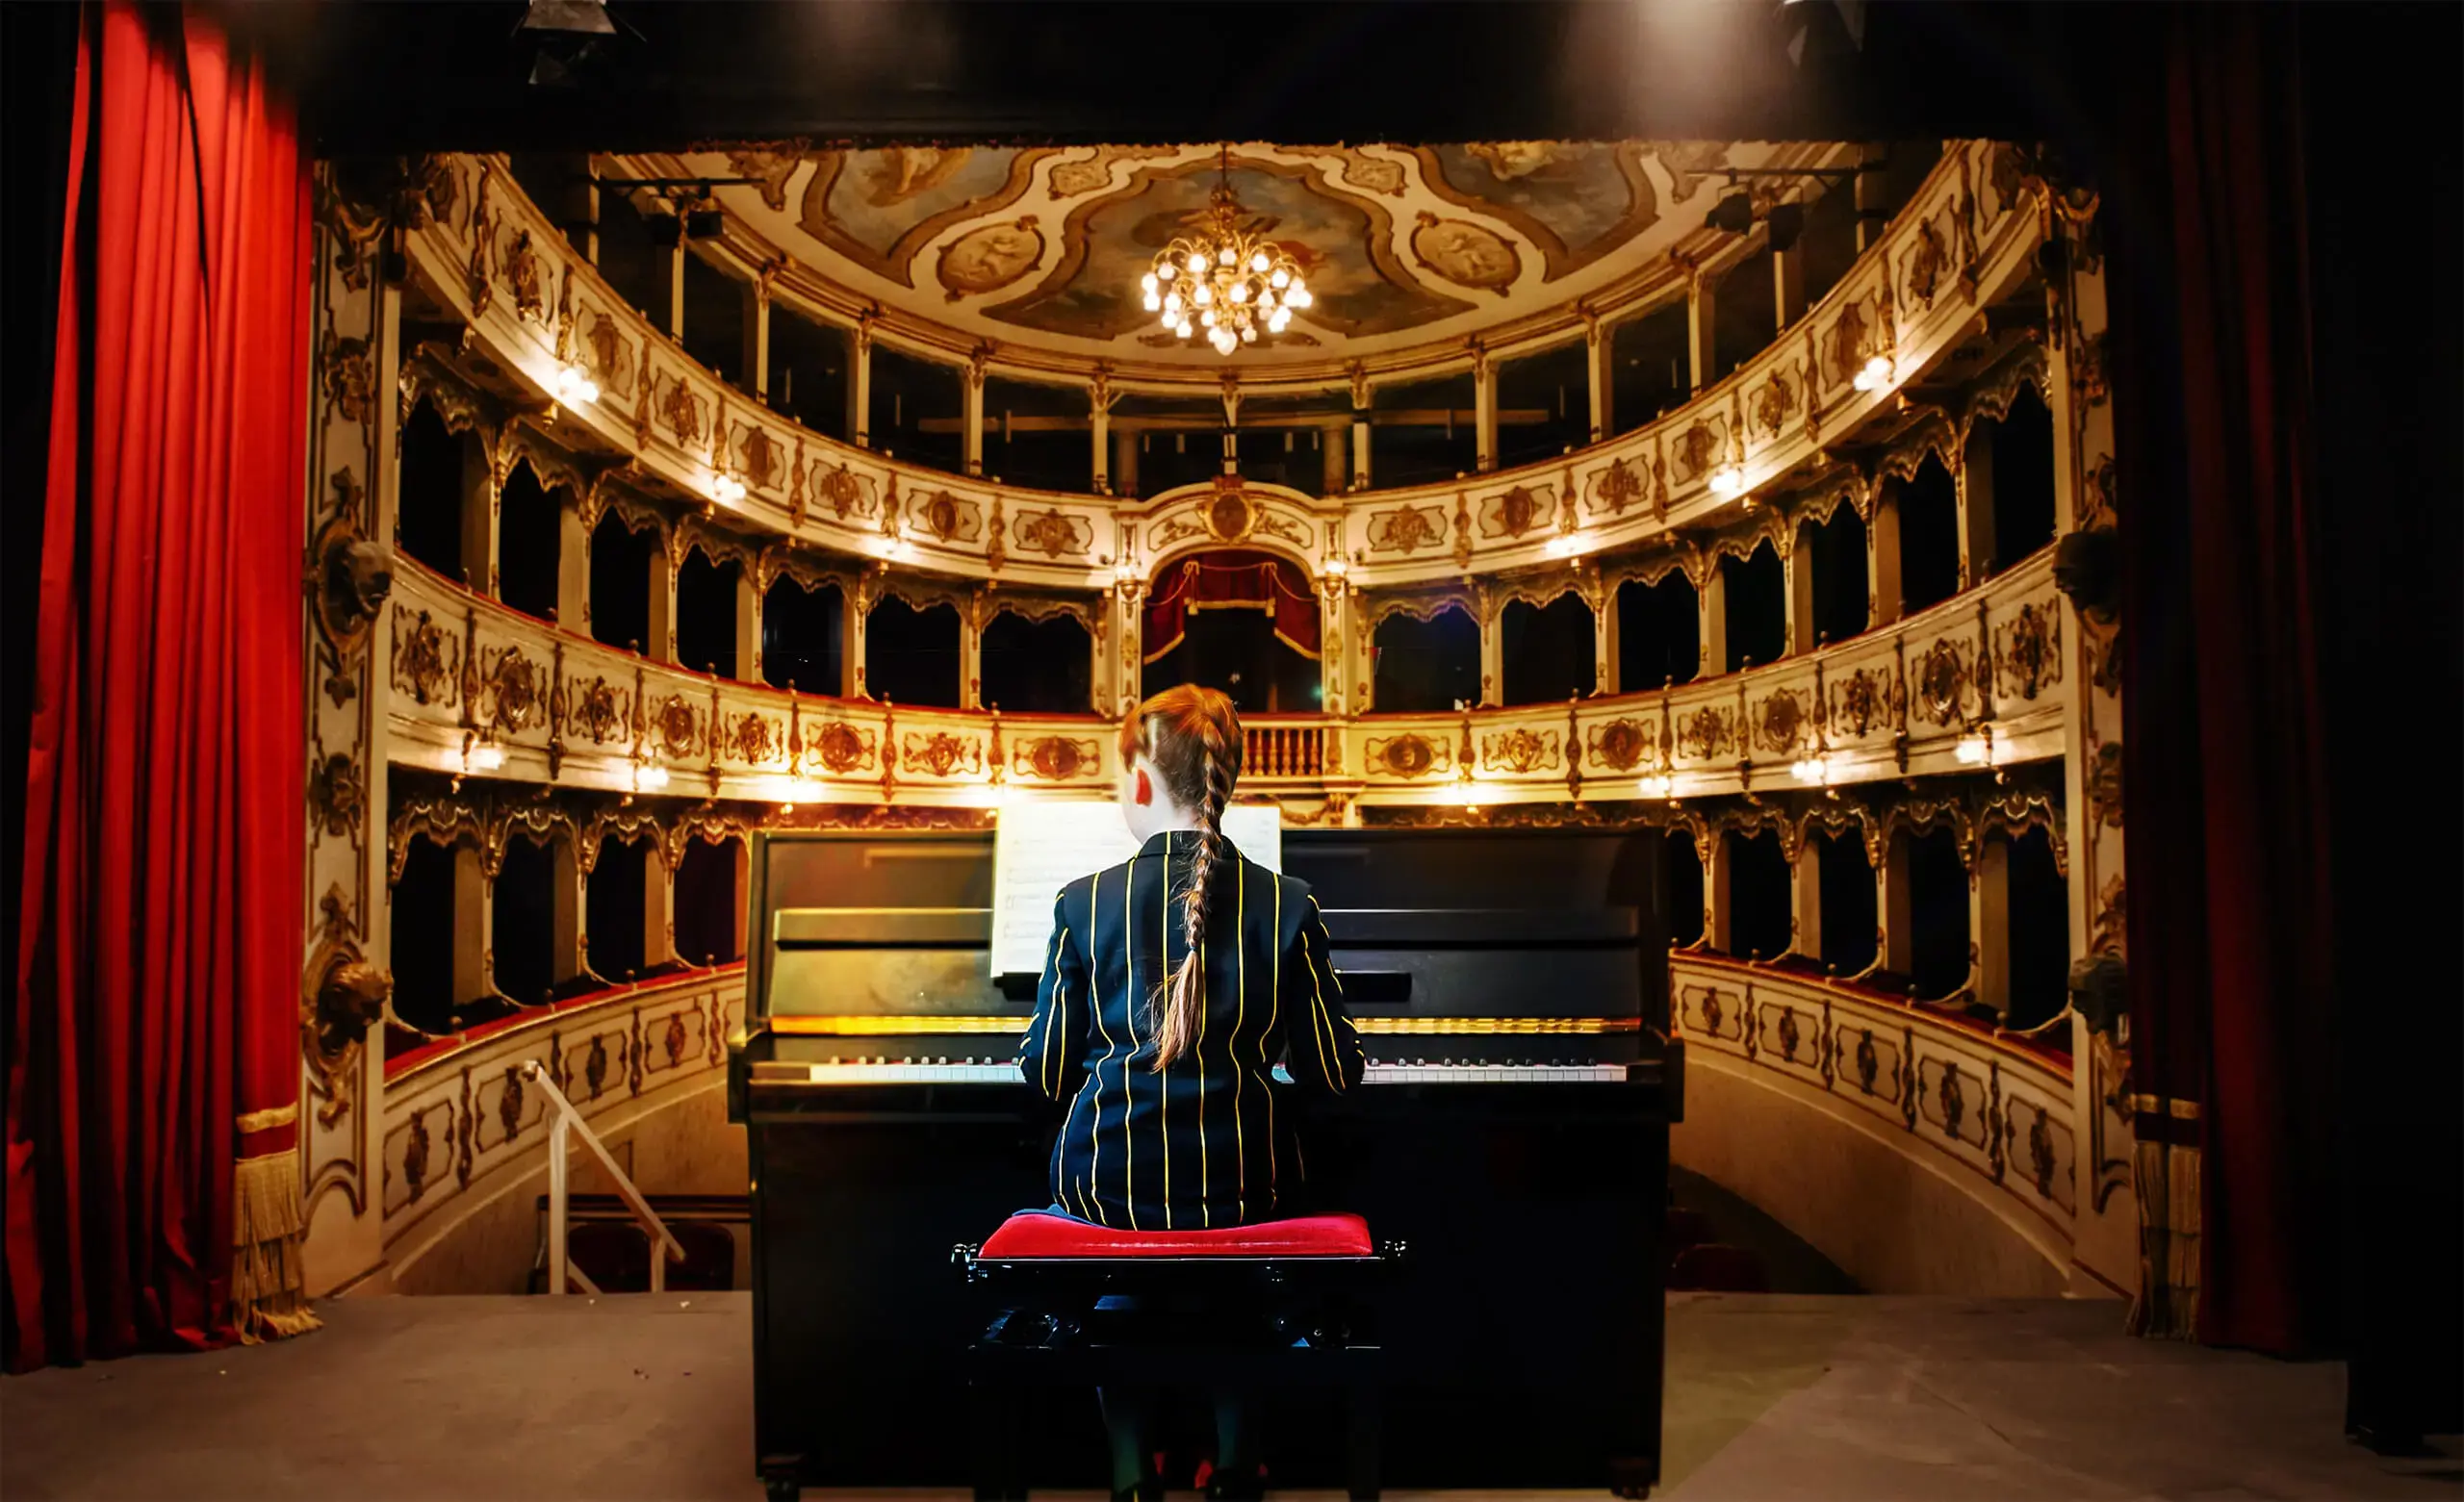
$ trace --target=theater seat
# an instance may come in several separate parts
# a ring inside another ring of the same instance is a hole
[[[1366,1221],[1355,1213],[1324,1214],[1232,1227],[1172,1232],[1120,1230],[1089,1224],[1065,1215],[1030,1210],[1011,1216],[976,1252],[978,1259],[992,1261],[1129,1258],[1370,1258],[1375,1254]]]

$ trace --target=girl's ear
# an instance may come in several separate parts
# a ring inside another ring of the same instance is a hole
[[[1153,790],[1148,773],[1142,767],[1137,773],[1134,797],[1135,802],[1142,806],[1151,805],[1153,799]]]

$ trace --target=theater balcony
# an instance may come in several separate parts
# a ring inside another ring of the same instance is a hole
[[[312,1053],[314,1281],[374,1291],[529,1286],[548,1119],[521,1066],[536,1060],[656,1198],[742,1192],[742,1136],[720,1120],[718,1059],[743,1016],[748,841],[763,829],[988,830],[1015,800],[1110,795],[1121,712],[1173,681],[1222,687],[1245,712],[1244,799],[1275,802],[1288,828],[1560,830],[1624,838],[1654,872],[1654,1025],[1694,1045],[1693,1088],[1675,1160],[1736,1195],[1855,1285],[1879,1291],[2111,1292],[2138,1278],[2123,1042],[2099,983],[2120,946],[2109,430],[2092,209],[2009,143],[1888,144],[790,150],[640,156],[442,156],[321,167],[318,422],[318,888],[341,900],[325,960],[389,965],[394,1000],[368,1046]],[[1222,357],[1152,330],[1128,299],[1135,215],[1221,182],[1282,214],[1323,295],[1296,337]]]

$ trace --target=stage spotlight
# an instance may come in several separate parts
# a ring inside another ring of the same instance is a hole
[[[724,234],[725,224],[723,213],[714,203],[706,203],[688,210],[683,218],[685,236],[696,240],[716,238]]]
[[[1772,206],[1766,216],[1766,239],[1772,252],[1784,254],[1795,247],[1802,234],[1804,223],[1804,208],[1796,203],[1783,203]]]
[[[680,245],[685,230],[685,221],[675,214],[653,213],[644,216],[648,226],[649,239],[653,246],[661,249],[672,249]]]
[[[1707,216],[1706,222],[1709,227],[1729,234],[1742,234],[1750,230],[1754,218],[1751,198],[1743,190],[1736,190],[1722,199]]]
[[[595,65],[603,40],[617,36],[603,0],[531,0],[516,32],[533,41],[537,49],[527,82],[535,88],[568,89],[576,87]]]

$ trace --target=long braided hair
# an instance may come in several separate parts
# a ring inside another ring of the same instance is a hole
[[[1232,700],[1215,689],[1187,684],[1170,687],[1145,700],[1122,725],[1118,743],[1124,765],[1141,755],[1160,773],[1173,801],[1200,821],[1184,901],[1185,958],[1149,999],[1149,1014],[1157,1040],[1152,1068],[1158,1071],[1194,1048],[1204,1008],[1201,957],[1207,932],[1212,881],[1228,849],[1219,823],[1243,766],[1243,735]]]

